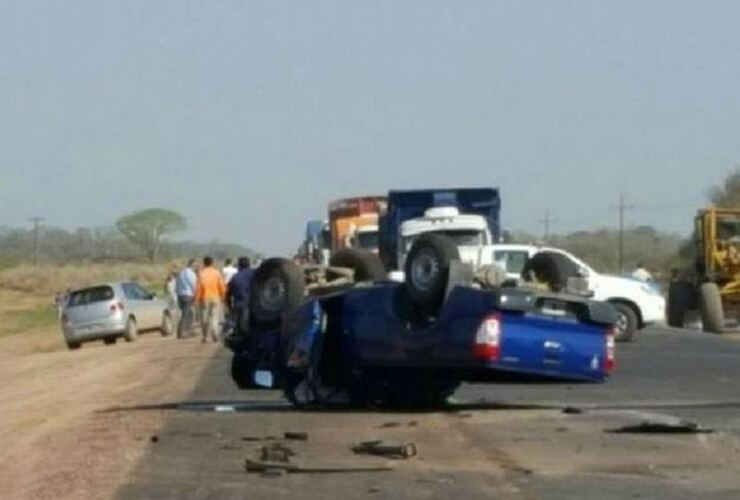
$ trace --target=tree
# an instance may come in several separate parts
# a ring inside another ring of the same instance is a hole
[[[721,185],[712,188],[709,193],[710,201],[716,206],[722,208],[733,208],[740,207],[740,167],[736,167],[734,171],[729,175],[725,179]]]
[[[183,230],[187,228],[187,223],[185,217],[178,213],[170,210],[159,208],[151,208],[132,213],[119,218],[116,222],[117,229],[133,244],[140,248],[152,262],[156,261],[164,235]]]

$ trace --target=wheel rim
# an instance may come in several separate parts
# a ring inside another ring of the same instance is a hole
[[[440,271],[440,266],[435,254],[428,250],[422,250],[416,257],[412,263],[411,268],[411,278],[414,285],[417,289],[425,291],[431,289],[436,281]]]
[[[621,336],[627,331],[629,327],[629,323],[627,315],[620,311],[617,311],[617,319],[615,323],[615,328],[617,336]]]
[[[260,291],[259,300],[260,306],[264,309],[270,311],[280,311],[285,301],[286,290],[283,280],[278,276],[272,276],[266,280]]]

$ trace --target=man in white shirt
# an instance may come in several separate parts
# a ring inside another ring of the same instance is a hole
[[[238,270],[232,263],[232,259],[226,259],[225,264],[222,270],[222,275],[224,279],[224,283],[228,286],[229,282],[238,271]]]

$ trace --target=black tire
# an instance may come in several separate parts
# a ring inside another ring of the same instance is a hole
[[[76,350],[80,348],[81,346],[81,342],[67,341],[66,344],[69,350]]]
[[[135,342],[138,338],[138,330],[136,322],[133,318],[129,318],[126,323],[124,331],[123,337],[126,342]]]
[[[107,345],[115,345],[117,340],[117,338],[115,337],[107,337],[103,339],[104,344]]]
[[[724,314],[721,295],[718,284],[710,282],[702,284],[699,288],[699,307],[701,314],[703,325],[703,330],[712,333],[721,334],[724,329]]]
[[[354,271],[355,282],[368,281],[377,281],[386,279],[386,270],[384,264],[378,256],[366,250],[357,248],[347,248],[339,251],[331,257],[329,265],[335,267],[343,267],[350,268]]]
[[[450,262],[454,260],[459,260],[459,252],[454,240],[443,235],[428,233],[420,236],[413,245],[407,256],[404,268],[405,272],[405,288],[412,300],[419,305],[433,311],[437,310],[443,301],[448,283]]]
[[[254,373],[256,365],[250,357],[244,354],[233,354],[231,366],[231,376],[237,387],[242,390],[248,389],[254,386],[253,381]]]
[[[301,268],[290,260],[279,258],[271,258],[262,263],[255,273],[251,285],[251,292],[249,298],[249,308],[254,324],[260,328],[269,329],[280,327],[282,315],[286,312],[298,306],[304,298],[305,290],[304,274]]]
[[[628,304],[621,302],[613,302],[612,304],[616,310],[617,316],[617,321],[614,326],[614,340],[618,342],[628,342],[632,340],[638,328],[639,324],[637,312]]]
[[[542,251],[536,254],[527,261],[522,271],[521,275],[525,281],[530,281],[531,275],[534,275],[535,280],[539,282],[544,283],[553,291],[558,292],[565,290],[567,286],[568,278],[578,276],[578,272],[575,264],[565,255],[555,252]]]
[[[670,283],[669,288],[666,307],[666,317],[668,325],[675,328],[683,328],[686,312],[696,308],[696,291],[692,283],[676,281]]]
[[[174,323],[171,314],[168,312],[164,312],[162,318],[160,329],[160,332],[163,337],[167,337],[172,335],[174,333],[175,329]]]

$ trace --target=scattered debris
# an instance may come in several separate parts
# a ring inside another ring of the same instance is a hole
[[[159,437],[156,435],[152,435],[150,438],[150,442],[152,443],[156,443],[159,442]]]
[[[234,445],[226,444],[221,447],[222,450],[240,450],[242,449],[240,446]]]
[[[275,443],[261,447],[260,453],[261,460],[267,462],[277,462],[286,463],[290,461],[290,457],[295,456],[295,452],[288,447],[280,443]]]
[[[345,463],[331,464],[318,464],[306,465],[288,462],[272,462],[256,460],[248,458],[245,461],[245,468],[247,472],[258,472],[263,473],[269,470],[280,470],[289,473],[341,473],[364,472],[382,472],[394,470],[389,464],[368,466],[366,465],[349,465]]]
[[[426,483],[453,485],[455,482],[453,479],[449,478],[418,478],[417,477],[416,482],[421,483]]]
[[[372,487],[367,491],[370,493],[378,493],[382,490],[378,487]]]
[[[628,425],[613,429],[609,429],[605,432],[614,433],[659,434],[696,434],[711,433],[715,432],[711,429],[702,428],[698,423],[683,420],[679,420],[674,422],[661,422],[645,421],[635,425]]]
[[[383,456],[388,458],[407,459],[417,455],[417,449],[414,443],[406,443],[399,445],[391,445],[385,444],[380,440],[362,442],[352,448],[353,452],[360,454],[367,454]]]
[[[269,441],[276,441],[279,439],[275,436],[268,436],[264,437],[254,436],[243,436],[240,440],[247,442]]]
[[[562,413],[570,415],[580,414],[584,413],[584,410],[580,408],[571,406],[565,406],[567,407],[563,408]]]
[[[295,432],[289,431],[284,433],[284,438],[290,440],[292,440],[307,441],[309,436],[307,432]]]
[[[401,425],[400,423],[396,422],[386,422],[379,426],[379,428],[391,428],[400,427]]]
[[[236,410],[234,406],[232,405],[217,405],[212,409],[216,412],[235,412]]]
[[[418,422],[416,421],[409,421],[407,424],[407,426],[412,427],[416,427],[418,426]]]

